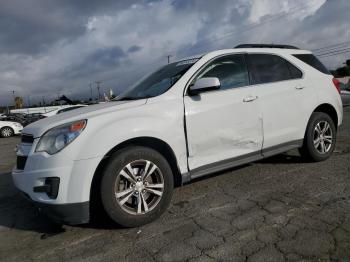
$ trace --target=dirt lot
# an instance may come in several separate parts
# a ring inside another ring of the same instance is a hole
[[[111,225],[57,226],[51,222],[28,203],[22,199],[14,187],[9,173],[15,161],[14,147],[19,138],[0,139],[0,261],[61,261],[74,260],[97,261],[175,261],[215,261],[219,260],[238,261],[350,261],[350,110],[346,110],[344,123],[338,135],[337,149],[330,160],[320,163],[303,163],[298,154],[293,151],[195,182],[175,190],[171,207],[158,221],[144,227],[132,229],[119,229]]]

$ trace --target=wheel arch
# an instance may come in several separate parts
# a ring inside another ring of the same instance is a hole
[[[165,142],[159,138],[149,137],[137,137],[125,141],[113,147],[103,158],[97,167],[92,180],[90,191],[90,199],[92,206],[100,205],[100,201],[99,196],[99,190],[101,182],[102,173],[112,154],[124,148],[131,146],[142,146],[147,147],[153,149],[157,151],[165,157],[169,164],[172,170],[174,178],[174,184],[176,188],[182,185],[182,178],[180,170],[178,166],[176,157],[174,152],[170,146]]]
[[[334,122],[336,129],[338,128],[338,114],[336,110],[331,104],[325,103],[316,107],[313,113],[316,112],[322,112],[327,114],[331,117]]]

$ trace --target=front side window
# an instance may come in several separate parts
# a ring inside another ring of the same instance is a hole
[[[224,90],[227,89],[240,87],[249,85],[249,77],[246,66],[245,62],[244,55],[232,55],[219,58],[210,63],[199,75],[197,79],[208,77],[217,77],[220,81],[221,87],[220,85],[220,90]]]
[[[268,83],[286,80],[293,79],[291,76],[291,73],[286,60],[280,57],[275,55],[263,54],[248,54],[248,64],[251,77],[252,84],[259,84]]]

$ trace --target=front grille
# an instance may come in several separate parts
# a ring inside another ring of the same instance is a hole
[[[21,136],[21,142],[26,143],[33,143],[34,141],[34,139],[33,135],[23,134]]]
[[[17,156],[17,169],[22,170],[24,170],[27,159],[27,156]]]

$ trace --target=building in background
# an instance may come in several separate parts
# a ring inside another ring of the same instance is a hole
[[[18,96],[19,97],[16,97],[14,98],[15,106],[16,109],[20,109],[23,108],[24,104],[23,98]]]

